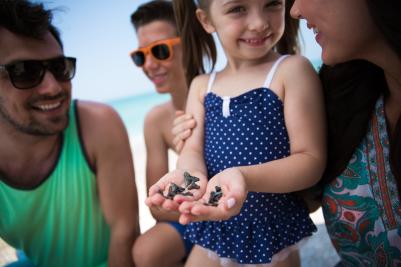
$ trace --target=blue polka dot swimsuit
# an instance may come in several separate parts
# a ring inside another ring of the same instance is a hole
[[[283,104],[274,92],[268,89],[275,71],[280,61],[285,57],[281,57],[273,66],[263,87],[254,89],[236,97],[221,97],[210,91],[216,74],[212,73],[204,103],[205,107],[205,141],[204,154],[209,178],[229,167],[260,164],[289,156],[290,152],[289,140],[284,121]],[[184,235],[194,243],[214,252],[221,258],[228,259],[240,264],[267,264],[271,262],[273,255],[285,248],[295,244],[305,237],[310,236],[316,229],[302,200],[293,194],[280,194],[249,192],[240,214],[226,221],[211,221],[190,223]]]

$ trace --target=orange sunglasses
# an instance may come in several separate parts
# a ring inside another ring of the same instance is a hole
[[[153,58],[159,61],[165,61],[170,60],[173,56],[173,46],[181,43],[179,36],[174,38],[166,39],[157,41],[152,43],[145,47],[142,47],[130,53],[132,59],[136,66],[141,67],[145,64],[146,56],[151,54]]]

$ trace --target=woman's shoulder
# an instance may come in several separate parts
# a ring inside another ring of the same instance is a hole
[[[145,142],[148,143],[152,142],[157,143],[161,141],[166,142],[166,133],[169,133],[171,130],[172,122],[174,118],[175,110],[170,100],[166,102],[152,107],[150,111],[146,115],[144,121],[144,132]]]
[[[145,120],[145,125],[149,123],[154,125],[155,123],[159,124],[165,121],[171,117],[174,116],[175,111],[173,105],[170,100],[169,101],[153,106],[147,114],[146,113]]]

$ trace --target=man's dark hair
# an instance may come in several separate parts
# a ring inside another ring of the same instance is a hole
[[[52,11],[46,9],[42,3],[35,3],[25,0],[0,0],[0,27],[3,27],[11,32],[19,35],[36,39],[41,39],[45,36],[47,32],[50,32],[62,48],[63,47],[59,32],[56,27],[52,25]]]
[[[131,16],[131,21],[133,25],[136,30],[140,27],[155,21],[163,20],[170,23],[176,28],[176,24],[175,20],[173,7],[171,1],[158,0],[154,0],[141,5],[137,9]]]

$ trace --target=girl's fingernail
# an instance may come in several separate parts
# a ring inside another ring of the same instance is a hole
[[[235,200],[234,198],[231,198],[227,200],[227,206],[229,209],[233,207],[234,206],[236,201]]]

